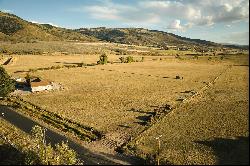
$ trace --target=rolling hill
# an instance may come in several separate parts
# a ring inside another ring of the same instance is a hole
[[[54,26],[49,24],[40,24],[29,22],[13,14],[5,13],[0,11],[0,41],[24,42],[43,41],[75,41],[94,42],[101,41],[118,43],[127,44],[139,45],[144,46],[151,46],[166,49],[170,47],[177,47],[187,49],[205,50],[206,48],[219,49],[223,47],[238,49],[248,49],[248,46],[228,45],[221,44],[199,39],[192,39],[184,37],[179,36],[172,33],[168,33],[163,31],[154,30],[150,30],[142,28],[107,28],[103,27],[93,28],[82,28],[73,30]]]
[[[63,41],[67,40],[82,41],[96,41],[98,40],[94,37],[83,35],[72,30],[56,27],[49,24],[38,24],[26,21],[19,17],[15,15],[7,13],[1,12],[0,13],[0,41],[6,41],[27,42],[31,42],[35,40],[44,41],[59,41],[63,40]]]
[[[101,27],[97,28],[92,28],[88,29],[86,28],[82,28],[75,30],[85,35],[93,36],[101,40],[111,42],[121,43],[126,44],[130,44],[148,46],[153,46],[166,48],[168,46],[177,46],[181,47],[182,46],[195,47],[199,46],[218,47],[222,47],[223,45],[216,43],[204,40],[196,39],[192,39],[184,37],[179,36],[174,34],[156,30],[150,30],[142,28],[110,28]]]

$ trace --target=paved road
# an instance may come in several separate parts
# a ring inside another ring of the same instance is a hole
[[[110,165],[108,164],[114,165],[124,163],[136,165],[134,164],[139,164],[142,162],[132,157],[126,157],[128,161],[124,161],[125,156],[119,155],[115,155],[111,156],[110,154],[98,154],[94,153],[64,136],[51,130],[47,128],[46,135],[46,142],[51,144],[54,145],[61,142],[61,141],[65,141],[64,142],[68,140],[69,146],[73,149],[78,153],[80,159],[84,161],[84,164],[91,165],[95,165],[99,164],[103,165]],[[25,132],[30,133],[33,126],[36,125],[42,126],[42,125],[18,113],[11,108],[11,107],[0,105],[0,108],[1,114],[4,113],[4,116],[0,116]]]

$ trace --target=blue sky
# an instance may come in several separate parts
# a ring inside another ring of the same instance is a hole
[[[197,38],[222,43],[249,44],[249,0],[0,0],[0,10],[6,12],[12,13],[28,21],[40,23],[48,23],[62,27],[68,28],[95,27],[139,27],[160,30],[191,38]]]

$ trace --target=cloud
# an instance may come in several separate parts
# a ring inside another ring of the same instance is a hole
[[[193,25],[192,23],[182,24],[181,25],[181,20],[177,19],[174,20],[173,20],[168,24],[167,28],[168,30],[176,32],[177,31],[185,32],[185,31],[193,26]]]
[[[13,13],[13,10],[5,9],[0,9],[2,12],[7,13]]]
[[[228,24],[236,22],[248,20],[249,16],[249,4],[248,0],[211,0],[207,1],[203,0],[191,0],[187,1],[179,0],[146,0],[133,2],[132,4],[130,3],[121,4],[117,1],[105,0],[107,1],[98,1],[98,3],[91,4],[80,7],[75,8],[74,11],[81,12],[88,14],[92,18],[101,20],[106,21],[121,21],[125,24],[133,24],[137,23],[138,25],[147,24],[155,24],[164,25],[169,28],[172,26],[176,29],[186,29],[195,26],[211,26],[218,23],[226,23]],[[180,22],[184,22],[188,23],[185,26],[180,24]]]
[[[121,19],[118,14],[120,12],[116,9],[113,9],[106,6],[91,6],[86,8],[86,11],[89,12],[92,17],[96,19],[114,20],[116,20]]]
[[[235,32],[225,35],[223,35],[222,38],[223,38],[225,43],[239,44],[248,45],[249,45],[249,32]]]
[[[80,12],[87,13],[91,16],[90,17],[95,19],[107,21],[113,20],[114,21],[123,21],[124,23],[131,24],[139,23],[142,24],[151,24],[158,23],[161,21],[160,16],[152,12],[145,12],[140,8],[128,5],[122,5],[108,1],[104,1],[103,4],[99,5],[93,5],[75,8],[70,10],[72,11],[76,11]]]
[[[181,25],[180,20],[176,19],[177,20],[173,20],[167,27],[167,29],[169,29],[175,31],[181,30],[180,31],[184,30],[184,27]]]
[[[30,20],[30,22],[37,24],[49,24],[56,27],[61,27],[53,23],[47,22],[49,23],[37,22],[39,21]]]

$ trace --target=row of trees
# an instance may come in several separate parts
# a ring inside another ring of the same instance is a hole
[[[98,58],[100,58],[98,62],[97,60],[97,64],[102,64],[103,65],[108,63],[108,56],[104,53]],[[128,63],[135,62],[135,61],[132,56],[127,56],[129,57],[121,57],[119,58],[122,64],[123,63]],[[144,57],[142,57],[141,62],[145,61],[144,60]]]

